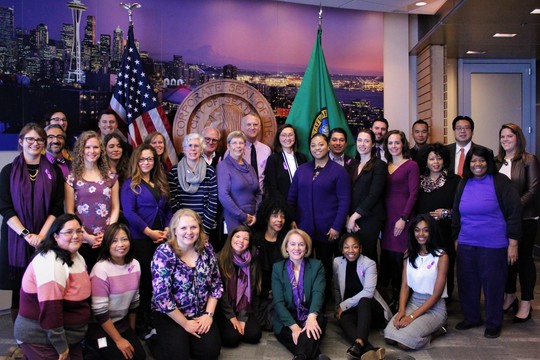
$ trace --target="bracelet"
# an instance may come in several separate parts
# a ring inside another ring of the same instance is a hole
[[[203,315],[210,315],[208,316],[213,317],[214,313],[212,312],[205,311],[204,313],[203,311]]]
[[[413,320],[414,320],[414,316],[415,315],[411,314],[408,316]]]

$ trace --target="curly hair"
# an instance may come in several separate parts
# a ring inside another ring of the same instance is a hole
[[[169,186],[165,172],[159,162],[159,158],[155,149],[150,145],[144,143],[137,146],[130,159],[129,174],[131,181],[130,187],[133,192],[138,195],[141,193],[142,174],[140,169],[139,162],[143,151],[147,150],[151,151],[154,161],[154,165],[150,173],[150,181],[154,182],[161,195],[168,199],[170,195]]]
[[[99,135],[94,131],[84,131],[79,137],[76,142],[73,151],[72,173],[77,181],[83,177],[84,169],[84,153],[86,144],[89,139],[95,138],[98,140],[100,148],[100,155],[98,159],[96,164],[100,174],[103,179],[106,179],[109,175],[109,168],[106,154],[104,146],[102,141]]]

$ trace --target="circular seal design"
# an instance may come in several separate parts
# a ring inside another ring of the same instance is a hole
[[[263,95],[255,88],[245,83],[230,79],[224,79],[210,81],[200,86],[193,91],[182,101],[175,115],[172,132],[174,145],[177,152],[181,152],[184,135],[195,132],[201,133],[204,128],[209,126],[218,128],[222,133],[222,142],[231,131],[241,130],[241,118],[250,113],[256,113],[261,120],[261,130],[259,136],[259,141],[271,146],[277,127],[275,116],[269,103]]]

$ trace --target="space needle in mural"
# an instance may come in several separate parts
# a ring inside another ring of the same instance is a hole
[[[84,73],[81,66],[81,55],[80,32],[80,21],[82,16],[82,12],[88,8],[84,5],[80,0],[73,0],[66,5],[72,10],[72,14],[74,31],[74,36],[71,54],[70,64],[67,81],[69,83],[75,82],[78,83],[85,83],[85,78]]]

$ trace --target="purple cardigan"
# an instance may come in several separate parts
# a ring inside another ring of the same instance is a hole
[[[130,187],[132,180],[131,178],[125,181],[121,190],[121,202],[124,215],[128,221],[132,239],[144,239],[148,237],[143,233],[146,227],[152,228],[156,217],[159,216],[164,227],[168,226],[172,216],[172,213],[169,201],[162,196],[157,203],[154,196],[145,185],[140,185],[140,194],[135,194]]]
[[[298,168],[292,181],[288,196],[288,202],[295,210],[295,216],[298,227],[308,233],[314,241],[327,241],[327,234],[331,227],[340,232],[344,226],[350,204],[350,181],[346,169],[330,159],[313,182],[314,160],[304,164]]]

